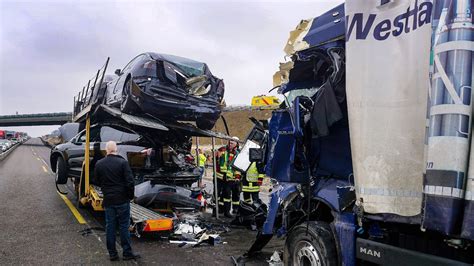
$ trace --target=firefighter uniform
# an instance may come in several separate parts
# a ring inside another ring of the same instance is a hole
[[[226,146],[225,152],[223,152],[219,158],[219,171],[216,176],[222,180],[223,180],[222,196],[223,206],[224,212],[226,216],[230,216],[231,204],[234,208],[235,211],[240,203],[240,173],[234,170],[231,166],[233,161],[235,157],[239,152],[237,147],[231,150]]]
[[[221,154],[219,155],[215,155],[216,165],[216,175],[217,183],[216,185],[217,189],[217,193],[219,209],[219,213],[223,213],[224,211],[224,203],[223,192],[225,185],[225,177],[227,170],[225,166],[221,171],[221,168],[220,159],[223,154],[225,151],[225,147],[221,147],[217,152]]]
[[[245,176],[242,181],[242,189],[244,201],[248,203],[251,203],[259,199],[259,195],[260,187],[263,181],[264,175],[259,173],[257,166],[255,162],[253,162],[250,166],[245,175]]]

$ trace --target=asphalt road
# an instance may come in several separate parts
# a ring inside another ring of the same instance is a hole
[[[89,209],[78,209],[79,213],[83,216],[87,224],[80,224],[66,203],[56,191],[54,183],[54,177],[49,167],[49,148],[42,145],[40,139],[32,139],[19,147],[0,163],[0,229],[0,264],[126,264],[124,261],[109,263],[105,242],[103,214],[94,212]],[[221,234],[222,241],[227,243],[214,246],[205,245],[195,248],[180,247],[157,237],[132,238],[132,246],[134,250],[142,255],[142,259],[126,263],[130,264],[191,265],[233,265],[229,256],[240,256],[247,250],[254,241],[256,233],[243,228],[231,228],[230,232]],[[250,261],[245,265],[269,265],[266,261],[275,250],[282,250],[282,240],[272,240],[263,251],[260,257]],[[64,191],[69,191],[67,198],[74,204],[76,200],[69,184],[60,188]],[[86,229],[91,229],[88,234],[82,234]]]

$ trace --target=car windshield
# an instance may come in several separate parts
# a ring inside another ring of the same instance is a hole
[[[110,141],[123,142],[138,141],[141,136],[134,133],[124,128],[117,128],[109,126],[105,126],[99,127],[91,127],[90,138],[90,142],[106,142]],[[86,133],[84,129],[79,135],[75,138],[77,142],[86,142]]]
[[[100,140],[103,142],[111,141],[124,142],[134,141],[139,140],[140,136],[134,133],[122,128],[118,129],[107,126],[105,126],[101,128],[100,135]]]
[[[191,77],[200,76],[205,74],[205,64],[200,62],[185,58],[177,56],[164,54],[159,54],[161,55],[157,55],[162,59],[167,61],[173,64],[182,70],[186,76]]]

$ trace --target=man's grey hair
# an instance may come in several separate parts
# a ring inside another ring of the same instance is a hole
[[[108,154],[117,154],[117,145],[115,141],[109,141],[106,143],[106,147],[105,147],[107,155]]]

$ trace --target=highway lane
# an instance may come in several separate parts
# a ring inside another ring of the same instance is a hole
[[[79,231],[85,229],[87,225],[79,224],[62,199],[56,192],[53,176],[49,173],[41,159],[35,151],[40,146],[31,146],[31,144],[39,144],[37,140],[30,140],[27,144],[23,144],[14,151],[4,160],[0,164],[0,216],[0,264],[66,264],[75,263],[88,264],[103,263],[106,255],[105,244],[101,243],[101,238],[95,236],[87,237],[82,237]]]
[[[54,178],[49,166],[49,157],[50,149],[42,145],[39,139],[31,139],[28,143],[21,146],[0,164],[0,200],[6,204],[2,204],[0,225],[4,229],[0,234],[1,239],[7,239],[0,244],[0,261],[15,264],[78,264],[100,264],[109,263],[105,246],[104,220],[102,213],[93,212],[89,209],[77,209],[88,224],[81,225],[55,189]],[[231,232],[221,235],[225,244],[218,245],[213,247],[204,245],[198,248],[181,248],[164,240],[150,237],[138,238],[132,237],[133,248],[144,258],[132,263],[147,264],[181,265],[185,264],[202,265],[232,265],[230,255],[238,256],[244,253],[250,246],[255,238],[255,232],[237,228],[232,228]],[[264,251],[259,259],[252,261],[246,265],[267,265],[265,259],[269,258],[274,250],[281,249],[282,241],[272,241]],[[70,183],[66,186],[61,186],[61,190],[68,192],[67,198],[74,203],[75,199]],[[80,231],[90,227],[92,233],[82,237]]]

